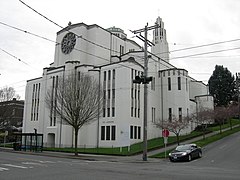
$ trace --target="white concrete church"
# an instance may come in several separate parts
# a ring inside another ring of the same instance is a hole
[[[83,23],[79,23],[68,26],[57,33],[56,43],[54,61],[50,66],[43,69],[43,76],[35,79],[28,80],[26,88],[23,129],[23,132],[33,132],[36,128],[38,133],[44,133],[44,145],[50,147],[70,147],[73,145],[74,135],[73,128],[62,121],[57,117],[46,107],[45,100],[46,93],[50,88],[54,92],[59,81],[59,77],[63,77],[74,71],[77,73],[81,71],[89,74],[100,80],[103,90],[104,98],[102,116],[91,124],[85,125],[80,129],[79,138],[79,146],[92,147],[120,147],[129,146],[134,143],[143,141],[143,85],[133,84],[133,79],[143,71],[144,55],[143,48],[133,40],[128,39],[124,31],[119,28],[114,27],[105,29],[95,24],[91,25],[87,25]],[[148,119],[147,123],[148,131],[148,139],[161,137],[162,133],[161,129],[157,128],[155,123],[164,120],[171,119],[172,116],[181,117],[187,116],[194,112],[201,107],[213,108],[213,97],[209,95],[208,88],[205,84],[190,77],[187,70],[177,68],[169,63],[168,50],[169,52],[166,36],[166,31],[162,20],[159,16],[155,22],[160,26],[153,31],[153,39],[152,43],[156,45],[148,53],[148,76],[152,76],[153,80],[148,86]],[[194,128],[195,124],[190,124],[184,133],[190,132]]]

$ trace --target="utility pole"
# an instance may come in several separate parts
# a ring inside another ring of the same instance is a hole
[[[240,121],[240,73],[236,73],[236,81],[237,89],[238,103],[238,118]]]
[[[156,25],[149,27],[148,28],[148,23],[143,29],[132,31],[134,34],[138,34],[139,33],[144,32],[144,38],[140,33],[140,38],[138,35],[137,37],[143,41],[144,41],[144,72],[142,77],[136,76],[134,81],[133,79],[133,83],[139,83],[137,84],[143,83],[144,85],[144,110],[143,129],[143,155],[142,157],[143,161],[147,161],[147,114],[148,108],[147,110],[148,98],[148,84],[151,80],[152,82],[152,77],[148,77],[148,52],[147,48],[149,44],[154,45],[149,41],[147,40],[147,36],[148,30],[154,29],[160,26],[156,24]]]

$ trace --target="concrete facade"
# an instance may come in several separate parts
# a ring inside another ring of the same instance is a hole
[[[139,84],[133,84],[132,80],[143,72],[144,53],[140,45],[133,41],[126,38],[126,34],[121,29],[113,27],[106,30],[97,25],[88,25],[81,23],[79,24],[70,25],[57,33],[57,42],[54,61],[49,67],[43,69],[43,76],[38,78],[27,81],[23,128],[23,132],[33,132],[34,128],[38,129],[38,133],[43,133],[45,146],[60,147],[69,147],[73,146],[74,133],[72,127],[68,125],[59,118],[51,114],[45,103],[46,92],[50,89],[54,92],[57,83],[63,83],[58,80],[73,72],[85,72],[100,80],[104,96],[103,105],[103,113],[100,119],[82,127],[79,134],[79,147],[122,147],[130,145],[143,140],[143,85]],[[164,51],[168,51],[168,47],[166,39],[166,31],[160,17],[156,22],[162,25],[153,32],[155,46],[149,54],[148,68],[149,76],[153,76],[153,80],[148,86],[148,139],[156,138],[161,136],[161,129],[156,127],[156,123],[169,118],[170,107],[172,115],[180,116],[186,116],[196,112],[197,106],[213,108],[213,99],[208,93],[208,87],[201,82],[199,82],[188,76],[187,70],[175,67],[168,62],[168,54],[160,54]],[[70,33],[74,33],[75,36],[70,34],[73,41],[69,40],[65,41],[66,49],[63,49],[63,39]],[[194,126],[192,126],[183,133],[189,133]]]

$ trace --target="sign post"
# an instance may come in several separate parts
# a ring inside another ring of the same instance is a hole
[[[4,136],[4,146],[5,148],[6,140],[6,136],[8,136],[8,131],[5,131]]]
[[[164,141],[165,155],[165,159],[166,157],[166,146],[168,141],[169,131],[170,130],[164,129],[162,131],[162,136],[164,137]]]

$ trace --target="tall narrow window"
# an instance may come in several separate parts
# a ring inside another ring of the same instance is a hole
[[[111,140],[115,140],[116,138],[116,126],[112,126],[111,129],[112,127],[111,132]]]
[[[115,89],[112,89],[112,99],[115,99]]]
[[[110,108],[107,108],[107,117],[110,117]]]
[[[171,72],[172,71],[168,70],[168,76],[170,76]]]
[[[80,81],[81,72],[79,70],[78,75],[78,81]]]
[[[106,71],[104,71],[104,81],[106,81]]]
[[[181,90],[181,77],[178,77],[178,90]]]
[[[131,69],[131,78],[132,80],[135,79],[134,75],[134,71],[135,70]]]
[[[112,73],[113,75],[112,74],[113,78],[114,80],[115,78],[115,70],[114,68]]]
[[[105,140],[105,126],[101,126],[101,140]]]
[[[124,53],[124,46],[120,45],[120,55],[123,55]]]
[[[106,140],[110,140],[110,126],[106,126]]]
[[[138,130],[138,139],[141,139],[141,127],[139,125]]]
[[[131,117],[133,117],[133,112],[134,108],[132,106],[131,108]]]
[[[115,107],[112,107],[112,117],[115,117]]]
[[[153,77],[151,83],[151,90],[155,90],[155,77]]]
[[[134,139],[137,139],[137,126],[134,126]]]
[[[54,97],[55,95],[54,99],[55,97],[54,104],[54,117],[53,126],[56,126],[56,115],[57,101],[57,95],[58,81],[58,76],[56,76],[56,80],[55,78],[56,82],[55,85],[56,83],[55,88],[55,94]]]
[[[104,108],[103,109],[103,117],[107,116],[106,115],[105,111],[107,110]]]
[[[133,139],[133,126],[130,126],[130,139]]]
[[[172,108],[170,108],[168,109],[169,119],[168,117],[169,122],[172,122]]]
[[[155,109],[156,108],[152,107],[152,122],[155,122]]]
[[[105,101],[106,97],[106,90],[103,90],[103,98]]]
[[[178,71],[178,75],[179,77],[181,73],[179,69]]]
[[[182,122],[182,108],[179,108],[179,121]]]
[[[111,93],[109,88],[108,93],[108,98],[109,100],[111,95],[109,94]]]
[[[188,81],[186,77],[186,91],[188,91]]]
[[[111,80],[111,71],[109,69],[108,74],[108,80]]]
[[[52,87],[51,98],[51,102],[50,117],[50,126],[54,125],[53,124],[53,117],[54,103],[54,94],[55,82],[55,78],[53,75]]]
[[[171,91],[171,77],[168,77],[168,90]]]

